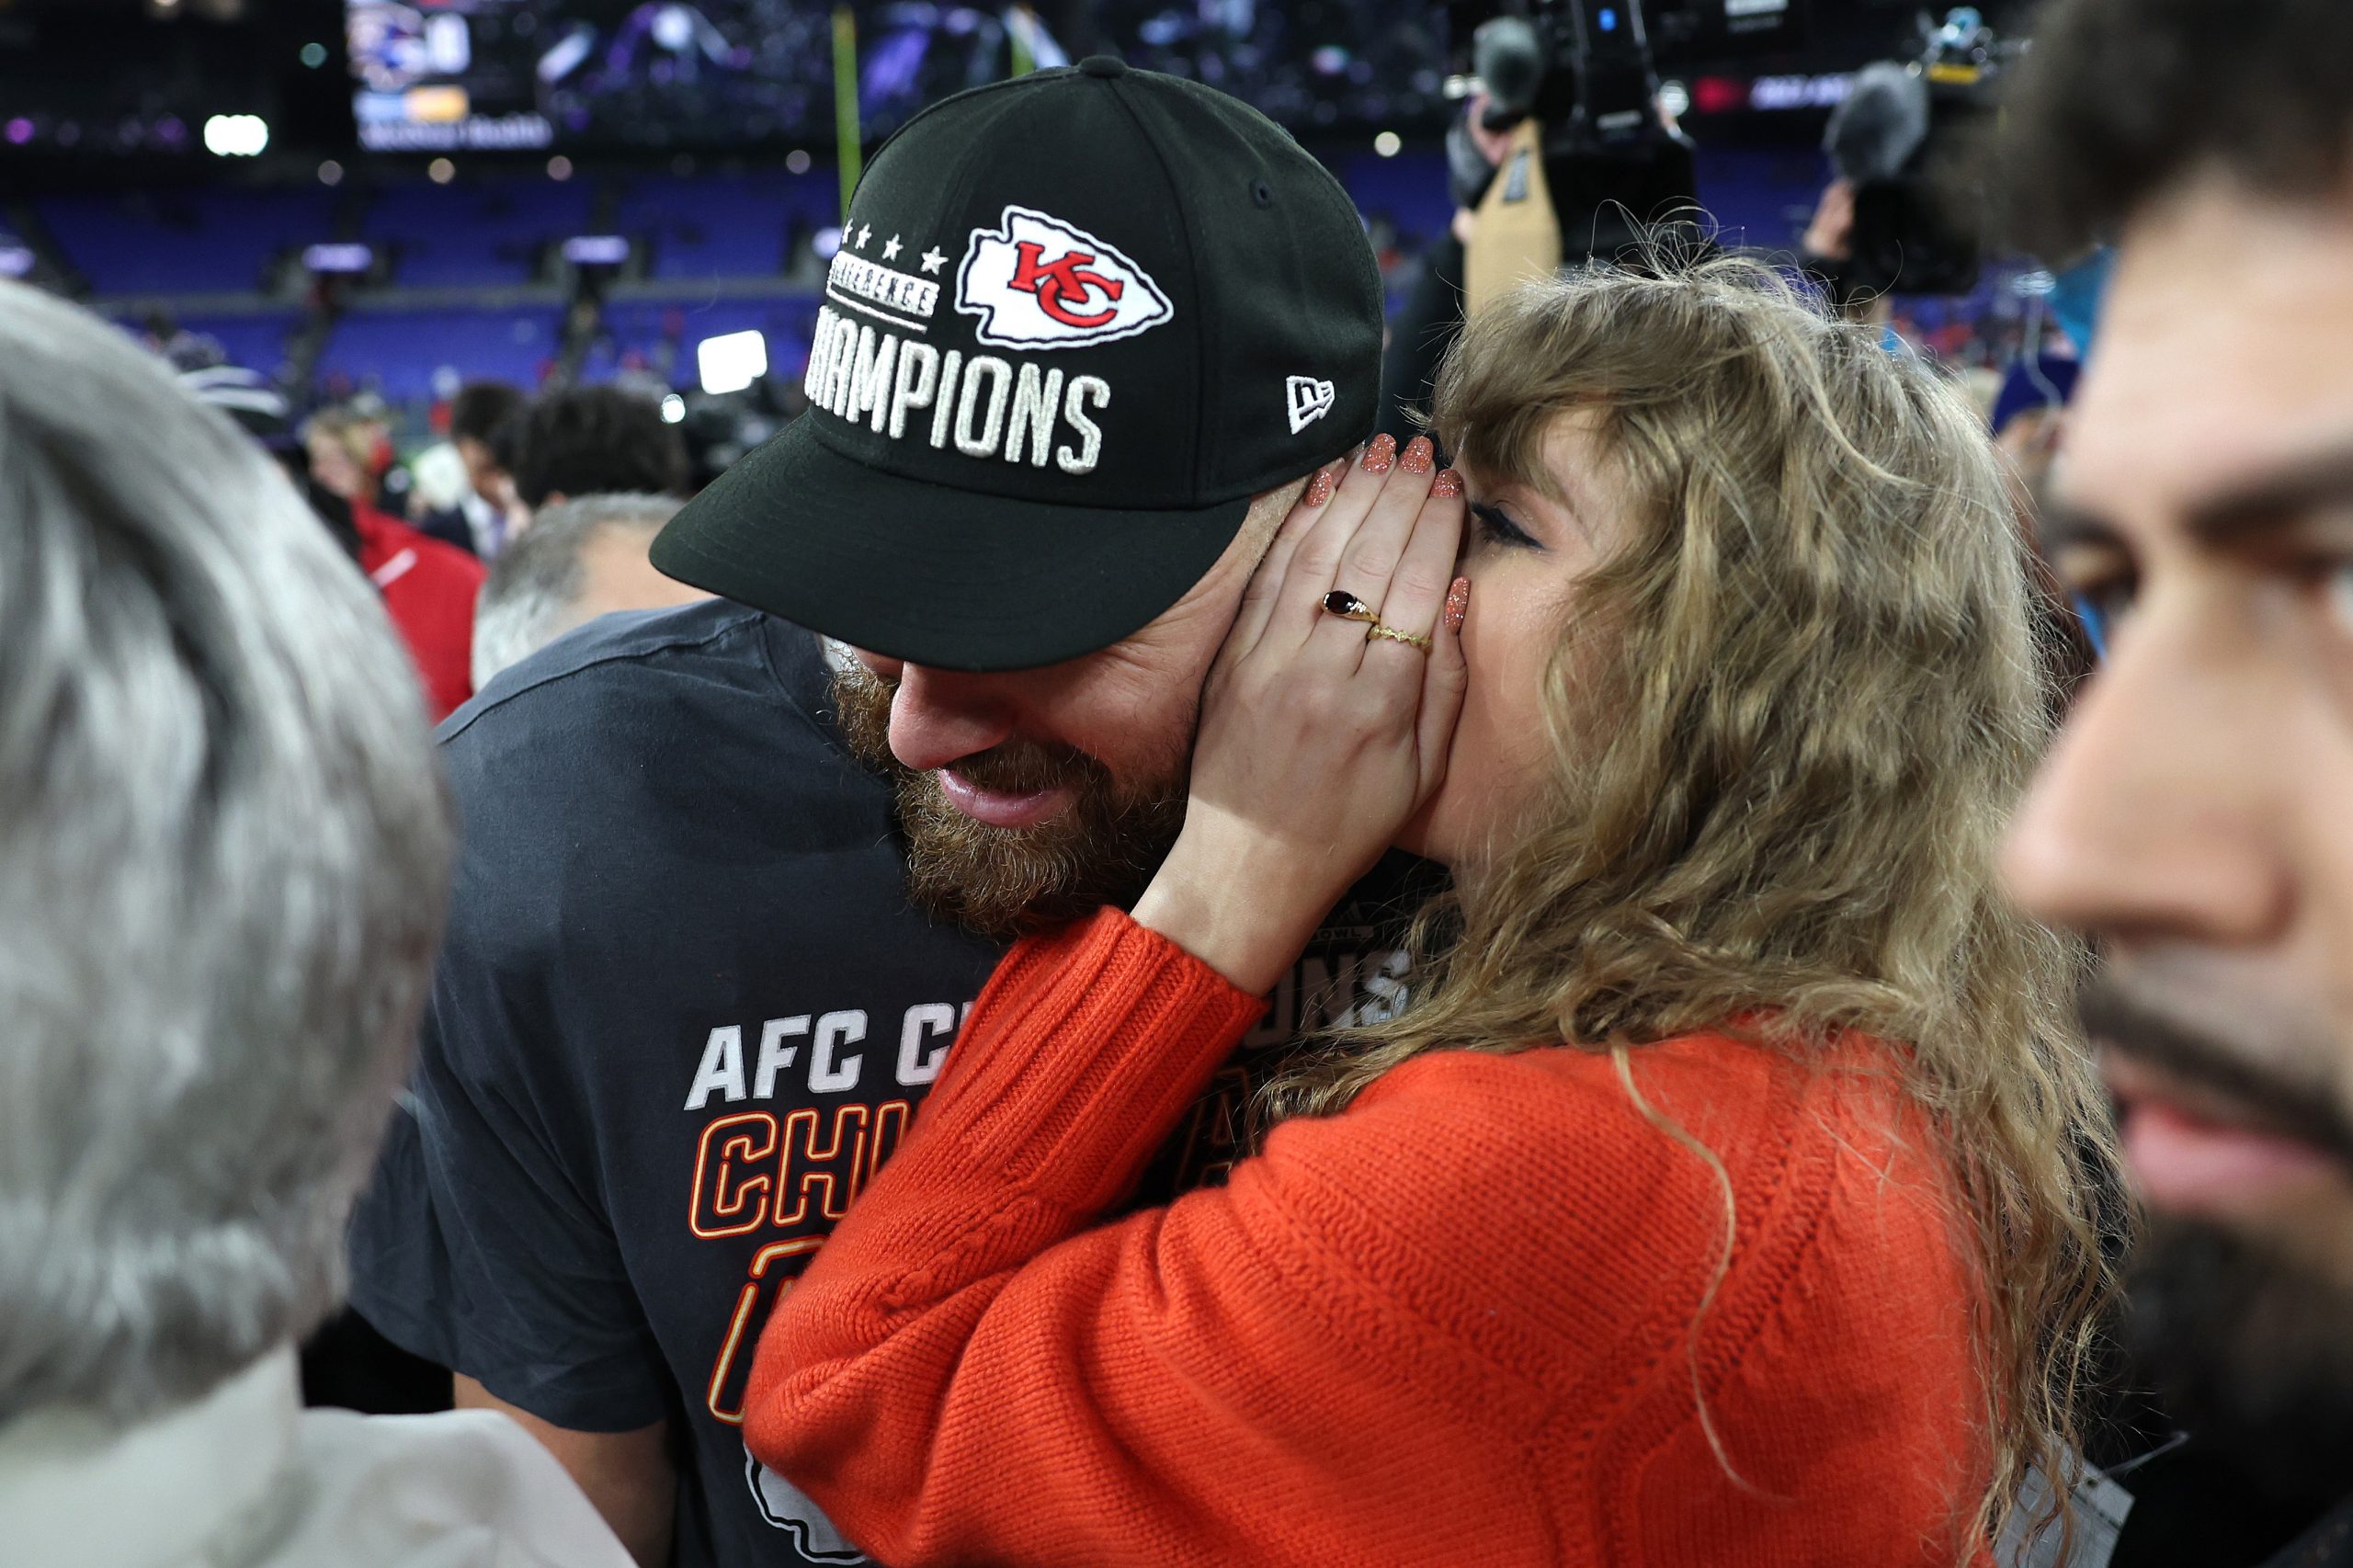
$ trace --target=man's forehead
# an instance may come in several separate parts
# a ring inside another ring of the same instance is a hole
[[[2197,184],[2138,221],[2123,240],[2101,314],[2097,344],[2070,416],[2065,460],[2057,480],[2060,502],[2131,532],[2173,528],[2202,505],[2333,452],[2353,449],[2353,197],[2279,201],[2215,177]]]

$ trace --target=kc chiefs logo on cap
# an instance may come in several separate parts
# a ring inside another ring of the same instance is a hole
[[[1003,210],[998,229],[974,229],[957,278],[956,310],[980,318],[976,335],[983,344],[1046,348],[1068,347],[1132,336],[1171,318],[1173,307],[1150,275],[1119,250],[1074,225],[1034,210],[1008,204]]]

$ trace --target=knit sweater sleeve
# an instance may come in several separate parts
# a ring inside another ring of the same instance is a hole
[[[1080,927],[1017,946],[983,993],[915,1130],[769,1319],[752,1372],[744,1431],[753,1453],[803,1488],[862,1549],[899,1568],[945,1562],[1328,1562],[1338,1540],[1386,1561],[1417,1560],[1438,1523],[1459,1551],[1468,1531],[1508,1561],[1550,1560],[1546,1517],[1506,1432],[1541,1425],[1546,1396],[1487,1364],[1390,1285],[1402,1258],[1434,1249],[1383,1224],[1385,1155],[1413,1133],[1394,1118],[1352,1116],[1280,1133],[1227,1185],[1100,1224],[1262,1006],[1162,937],[1110,910]],[[1441,1222],[1467,1232],[1510,1222],[1452,1208]]]

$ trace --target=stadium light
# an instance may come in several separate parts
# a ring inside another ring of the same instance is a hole
[[[444,157],[432,160],[427,168],[428,176],[434,183],[444,185],[450,183],[455,178],[455,166],[449,159]]]
[[[320,243],[305,247],[301,258],[304,268],[314,274],[347,276],[363,276],[372,268],[375,259],[372,248],[365,243]]]
[[[1378,133],[1374,139],[1374,149],[1379,157],[1389,158],[1396,156],[1401,150],[1403,143],[1401,136],[1393,131],[1384,131]]]
[[[673,392],[665,396],[660,405],[662,416],[665,422],[672,424],[684,422],[687,411],[684,400],[678,393]]]
[[[581,235],[565,239],[562,248],[563,260],[576,267],[617,267],[625,263],[629,257],[630,244],[626,235]]]
[[[766,374],[769,364],[765,337],[756,329],[718,335],[700,341],[697,354],[701,388],[707,394],[719,395],[744,391]]]
[[[204,129],[204,142],[209,152],[220,156],[256,156],[266,150],[269,138],[269,129],[264,119],[252,115],[214,115],[207,120]]]

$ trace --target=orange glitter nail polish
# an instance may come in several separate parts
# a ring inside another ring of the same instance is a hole
[[[1435,465],[1433,445],[1427,437],[1416,437],[1405,446],[1399,465],[1407,472],[1417,474],[1428,474]]]
[[[1471,586],[1468,578],[1456,578],[1450,586],[1445,604],[1444,619],[1449,628],[1460,630],[1466,616]]]
[[[1435,497],[1453,497],[1461,495],[1463,488],[1461,474],[1450,467],[1439,471],[1433,481],[1430,494]]]

